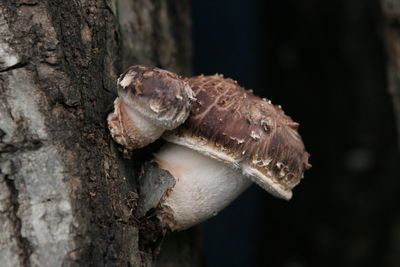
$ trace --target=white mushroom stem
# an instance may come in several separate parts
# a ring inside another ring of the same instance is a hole
[[[114,103],[114,112],[108,116],[108,123],[111,134],[118,143],[131,149],[135,149],[143,147],[153,142],[159,138],[165,130],[165,129],[156,125],[128,105],[118,97],[117,97]]]
[[[166,213],[172,212],[173,222],[166,222],[172,230],[183,230],[201,222],[215,215],[231,202],[251,184],[250,179],[245,177],[240,171],[232,168],[226,164],[179,145],[168,143],[154,157],[162,169],[168,170],[172,174],[176,180],[175,186],[168,192],[162,201],[161,205]]]

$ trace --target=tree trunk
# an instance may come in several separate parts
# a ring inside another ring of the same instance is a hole
[[[400,150],[400,0],[382,0],[383,11],[386,21],[386,26],[385,24],[386,32],[387,60],[388,86],[389,90],[392,100],[396,117],[396,122],[398,137],[398,144]]]
[[[133,216],[138,198],[136,187],[137,176],[132,161],[123,159],[111,139],[106,126],[106,116],[111,110],[116,93],[116,78],[127,66],[138,64],[157,66],[186,75],[190,74],[190,20],[188,3],[184,0],[173,1],[129,0],[78,0],[74,1],[48,0],[1,0],[0,5],[0,223],[0,258],[3,266],[149,266],[154,255],[139,250],[139,221]],[[195,257],[186,257],[183,252],[172,257],[183,266],[195,265]],[[179,246],[187,245],[185,253],[192,254],[194,246],[185,238]]]

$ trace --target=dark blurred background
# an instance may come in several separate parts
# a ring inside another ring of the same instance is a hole
[[[393,110],[387,88],[385,68],[386,64],[383,37],[383,26],[379,0],[296,1],[192,0],[193,23],[194,67],[195,74],[208,74],[221,73],[236,80],[247,89],[253,89],[257,95],[271,99],[273,103],[282,105],[284,111],[300,124],[300,132],[311,157],[312,168],[294,191],[294,198],[289,202],[274,198],[254,185],[231,205],[203,225],[206,266],[266,266],[281,267],[332,266],[400,266],[400,155],[398,151]]]

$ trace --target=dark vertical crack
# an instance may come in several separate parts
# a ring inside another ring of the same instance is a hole
[[[15,233],[15,237],[20,251],[20,256],[23,260],[23,266],[30,266],[29,258],[32,252],[31,244],[27,238],[23,237],[21,232],[22,224],[21,219],[17,215],[19,207],[18,196],[19,193],[15,185],[14,180],[9,178],[8,175],[3,174],[0,169],[0,175],[4,175],[6,184],[11,194],[10,199],[11,205],[9,214],[9,218],[12,222],[14,226]]]
[[[13,235],[19,249],[18,253],[21,260],[22,258],[22,266],[30,266],[29,258],[32,253],[32,247],[28,239],[22,236],[22,224],[21,220],[18,216],[18,212],[20,204],[18,200],[19,192],[15,184],[15,180],[10,177],[15,171],[15,167],[11,160],[7,159],[6,155],[15,154],[27,150],[34,150],[39,149],[42,145],[41,141],[30,136],[24,138],[22,142],[12,144],[3,142],[3,137],[7,134],[2,130],[0,128],[0,163],[4,163],[0,165],[0,176],[4,177],[4,181],[10,193],[9,200],[10,206],[7,214],[9,219],[12,223],[14,232]],[[21,128],[19,132],[24,132]]]

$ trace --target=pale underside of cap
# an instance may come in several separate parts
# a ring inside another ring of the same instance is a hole
[[[237,169],[241,169],[242,173],[270,193],[276,197],[281,198],[286,200],[290,200],[292,196],[292,192],[291,189],[285,188],[281,184],[274,181],[273,177],[254,168],[252,166],[237,159],[228,150],[221,147],[218,147],[205,139],[198,136],[187,135],[183,136],[177,136],[172,132],[168,132],[163,135],[163,137],[166,141],[186,147],[198,152],[204,155],[215,159]]]
[[[156,161],[162,169],[169,171],[174,177],[176,182],[174,187],[166,193],[160,202],[161,210],[159,214],[162,222],[168,225],[171,230],[182,230],[204,221],[209,218],[215,215],[230,203],[247,188],[251,183],[250,179],[245,178],[238,170],[233,168],[228,165],[197,152],[187,147],[169,143],[154,155]]]

